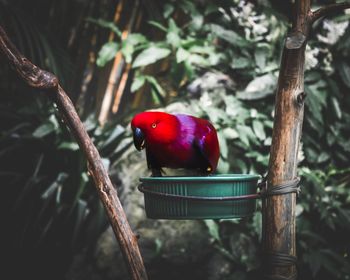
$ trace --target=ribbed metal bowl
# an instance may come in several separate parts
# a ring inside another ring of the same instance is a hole
[[[157,219],[217,219],[240,218],[248,216],[253,214],[256,208],[257,189],[257,185],[260,175],[240,174],[227,174],[225,175],[216,175],[204,177],[148,177],[140,178],[141,183],[139,187],[140,191],[144,192],[145,206],[146,214],[148,218]]]

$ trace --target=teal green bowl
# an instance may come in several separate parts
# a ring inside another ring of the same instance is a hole
[[[144,193],[145,207],[147,217],[154,219],[224,219],[241,218],[252,215],[256,208],[256,199],[260,197],[257,193],[257,185],[260,175],[240,174],[227,174],[225,175],[216,175],[204,177],[146,177],[140,178],[141,183],[138,189]]]

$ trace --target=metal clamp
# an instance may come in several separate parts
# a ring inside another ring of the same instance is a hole
[[[253,199],[257,199],[264,198],[269,196],[278,195],[282,195],[290,193],[295,193],[299,194],[300,190],[299,186],[300,178],[298,177],[292,180],[284,182],[280,184],[267,188],[267,181],[266,177],[257,185],[260,190],[258,193],[238,196],[211,197],[193,196],[188,196],[177,194],[172,194],[154,191],[144,188],[141,183],[138,187],[138,190],[143,193],[151,194],[157,196],[174,199],[181,199],[195,201],[233,201]]]
[[[251,194],[238,196],[234,196],[216,197],[212,197],[192,196],[186,196],[182,195],[165,193],[152,191],[153,190],[145,189],[141,184],[137,187],[140,192],[154,195],[166,198],[177,199],[181,199],[195,201],[233,201],[240,200],[255,199],[259,199],[260,197],[260,193]]]

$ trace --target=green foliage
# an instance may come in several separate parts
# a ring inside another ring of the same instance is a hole
[[[96,62],[97,65],[101,67],[106,65],[107,62],[114,58],[118,50],[118,44],[115,42],[109,42],[105,44],[104,44],[100,51],[99,50],[98,58]]]
[[[68,79],[72,73],[73,67],[67,53],[59,45],[54,38],[32,19],[22,10],[18,8],[18,6],[11,1],[0,1],[0,22],[10,36],[11,40],[15,42],[17,48],[28,58],[35,64],[42,68],[53,72],[59,78],[61,85],[66,85]]]
[[[95,187],[87,171],[85,159],[77,144],[56,112],[49,100],[45,100],[43,96],[37,97],[37,93],[29,93],[25,91],[15,99],[11,98],[6,99],[1,106],[2,130],[0,136],[0,156],[1,166],[0,179],[7,183],[7,188],[11,190],[10,198],[16,197],[10,210],[10,218],[7,224],[10,229],[17,228],[16,233],[9,237],[9,242],[17,243],[19,248],[28,248],[39,251],[51,248],[52,238],[59,243],[64,244],[60,250],[75,251],[95,242],[101,232],[107,224],[103,208],[96,196]],[[120,125],[112,125],[101,129],[94,117],[86,119],[84,124],[98,149],[107,168],[109,168],[110,160],[114,157],[119,157],[123,151],[119,145],[125,137],[125,129]],[[3,204],[11,203],[2,199]]]
[[[88,18],[87,21],[94,23],[102,27],[107,28],[114,32],[114,33],[120,37],[122,34],[118,27],[112,22],[107,21],[102,19],[98,19],[98,20],[92,18]]]
[[[340,170],[330,166],[327,171],[318,169],[312,170],[306,167],[302,167],[300,172],[304,179],[303,196],[298,205],[298,209],[297,213],[298,217],[297,224],[299,237],[298,250],[302,260],[311,272],[313,277],[318,278],[321,273],[327,273],[331,279],[346,279],[346,275],[350,274],[350,265],[348,259],[348,253],[350,248],[346,239],[350,229],[350,206],[349,169]]]
[[[282,43],[287,31],[287,19],[271,7],[236,1],[236,5],[228,6],[210,2],[203,6],[188,1],[170,2],[164,5],[163,14],[168,17],[179,10],[187,16],[186,21],[180,23],[170,18],[160,23],[151,20],[150,24],[164,33],[164,40],[154,42],[147,38],[147,43],[133,54],[133,67],[137,69],[131,91],[136,91],[150,79],[143,72],[143,67],[167,59],[171,64],[166,76],[180,94],[179,102],[166,107],[171,112],[180,107],[181,111],[208,118],[218,130],[221,149],[219,172],[252,173],[264,174],[267,170],[269,149],[271,144],[273,107],[273,95],[276,85]],[[307,95],[304,130],[301,150],[299,154],[302,191],[296,210],[298,227],[297,240],[300,274],[306,279],[346,279],[350,268],[348,259],[349,249],[347,238],[349,234],[350,210],[348,159],[350,155],[349,134],[350,117],[346,109],[350,99],[346,93],[349,87],[349,53],[346,44],[350,37],[350,32],[345,32],[347,17],[340,17],[320,25],[310,40],[306,55],[305,91]],[[236,265],[232,272],[239,279],[254,279],[260,266],[261,213],[257,212],[253,217],[242,221],[205,221],[214,245],[221,253]],[[191,81],[187,88],[183,87],[184,81]]]
[[[166,57],[170,54],[170,50],[164,48],[153,46],[148,47],[150,48],[145,49],[140,53],[136,57],[133,63],[133,68],[135,68],[145,66],[156,62]]]
[[[221,149],[219,172],[264,174],[267,170],[269,150],[271,145],[274,92],[276,86],[282,43],[287,31],[287,16],[280,13],[280,4],[271,5],[269,1],[246,2],[242,1],[206,1],[205,3],[181,0],[162,2],[162,19],[149,21],[147,25],[163,35],[155,42],[149,34],[132,33],[122,40],[119,28],[109,21],[89,19],[93,23],[113,31],[116,39],[103,45],[98,55],[97,65],[105,66],[120,50],[126,62],[132,64],[134,76],[130,92],[137,91],[147,84],[157,106],[171,104],[164,109],[169,111],[179,108],[184,112],[208,118],[218,130]],[[350,105],[349,89],[350,73],[349,55],[350,29],[346,24],[349,18],[346,14],[318,25],[310,40],[306,55],[305,93],[307,94],[299,174],[302,178],[302,191],[296,208],[299,273],[305,279],[346,279],[350,274],[349,259],[350,249],[348,238],[350,231],[350,171],[349,167],[350,149],[350,115],[347,109]],[[40,244],[48,242],[58,227],[66,230],[59,241],[69,243],[74,248],[94,243],[106,223],[103,212],[78,147],[50,105],[36,99],[31,104],[23,91],[18,100],[5,100],[0,111],[1,119],[5,124],[0,136],[0,159],[6,163],[12,158],[18,159],[16,166],[5,163],[0,175],[15,194],[14,220],[26,210],[28,219],[15,225],[19,240]],[[253,217],[241,220],[204,221],[212,238],[213,246],[234,264],[230,279],[257,279],[260,266],[261,214],[259,210]],[[125,120],[118,120],[101,129],[93,116],[87,119],[84,124],[104,159],[106,166],[122,163],[131,144],[130,133],[126,127],[130,116],[126,116]],[[169,99],[158,76],[145,71],[149,65],[157,66],[166,60],[170,66],[162,75],[177,92],[175,99]],[[37,49],[40,57],[53,58],[52,54],[43,51],[45,43],[41,38],[41,48],[28,39],[39,35],[28,29],[28,37],[17,36],[22,49]],[[24,206],[35,205],[30,211]],[[163,245],[157,242],[158,250]],[[53,59],[43,59],[52,63]]]

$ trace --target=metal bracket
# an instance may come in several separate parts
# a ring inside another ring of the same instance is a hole
[[[255,199],[259,199],[260,197],[260,193],[251,194],[238,196],[234,196],[216,197],[212,197],[192,196],[187,196],[175,194],[171,194],[153,191],[148,189],[145,189],[141,183],[138,187],[138,190],[143,193],[150,194],[166,198],[177,199],[189,200],[194,201],[233,201],[240,200]]]

